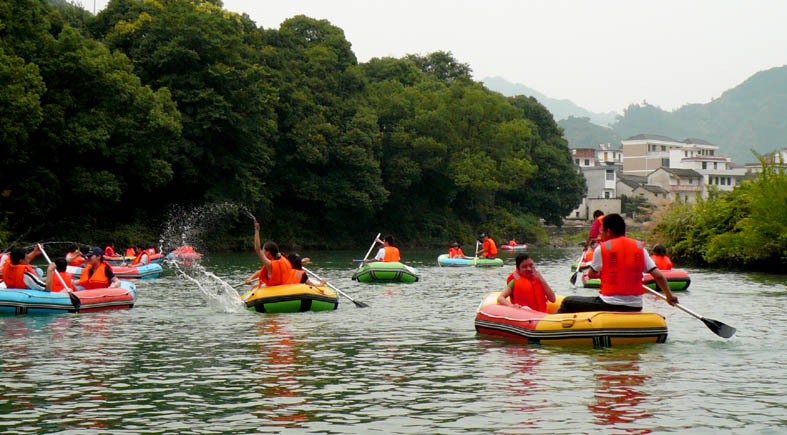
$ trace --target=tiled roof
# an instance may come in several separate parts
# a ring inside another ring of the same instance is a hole
[[[657,135],[649,134],[641,134],[634,136],[630,137],[623,140],[657,140],[661,141],[680,142],[676,140],[669,137]]]
[[[694,170],[690,169],[670,168],[663,167],[659,168],[671,173],[680,177],[702,177],[702,175]]]
[[[697,138],[688,138],[681,141],[681,142],[689,144],[708,145],[715,146],[715,145],[705,140]]]

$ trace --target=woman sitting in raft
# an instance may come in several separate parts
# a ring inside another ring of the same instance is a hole
[[[254,236],[254,244],[255,250],[263,265],[259,274],[259,285],[273,286],[289,284],[292,278],[292,266],[287,258],[280,254],[278,246],[273,242],[267,242],[261,247],[259,231],[260,226],[255,217],[254,222],[255,231]]]
[[[651,257],[659,270],[673,270],[673,263],[667,255],[666,249],[662,244],[658,244],[653,247],[653,253]]]
[[[398,248],[394,244],[394,240],[391,235],[387,235],[384,240],[377,239],[375,241],[384,245],[380,248],[374,258],[365,260],[363,264],[375,262],[400,262],[400,253]]]
[[[310,279],[307,273],[302,268],[303,265],[307,264],[311,261],[308,257],[302,258],[296,253],[291,253],[286,256],[292,267],[292,277],[289,284],[305,284],[314,287],[323,287],[326,285],[327,281],[323,279],[316,283]]]
[[[85,266],[81,273],[78,284],[85,289],[110,288],[115,288],[120,286],[120,281],[115,275],[110,265],[103,261],[103,250],[98,247],[93,247],[86,255],[87,261]]]
[[[516,258],[516,270],[513,274],[513,279],[508,282],[505,288],[498,297],[498,303],[504,305],[518,307],[529,307],[532,309],[543,312],[547,312],[547,301],[554,302],[556,297],[553,291],[541,274],[535,267],[533,259],[527,254],[519,254]]]

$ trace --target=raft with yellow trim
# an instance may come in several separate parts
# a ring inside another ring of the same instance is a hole
[[[241,297],[249,310],[265,313],[288,313],[312,311],[323,311],[336,310],[338,306],[338,297],[333,290],[323,287],[315,287],[304,284],[292,284],[288,285],[265,287],[255,287]]]
[[[479,307],[475,320],[475,328],[479,334],[499,336],[523,341],[529,343],[572,345],[579,344],[591,344],[597,347],[610,347],[623,345],[647,343],[663,343],[667,337],[667,328],[665,318],[657,313],[637,312],[607,312],[603,311],[555,314],[564,296],[558,296],[556,302],[547,304],[548,314],[527,308],[517,308],[498,304],[497,299],[500,292],[489,293]]]

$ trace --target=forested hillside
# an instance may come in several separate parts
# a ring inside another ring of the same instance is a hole
[[[168,1],[113,0],[95,17],[76,6],[51,6],[43,0],[10,0],[0,4],[0,139],[7,157],[0,162],[0,241],[4,245],[20,235],[28,240],[60,237],[95,243],[111,241],[137,243],[154,240],[169,209],[224,201],[246,208],[261,220],[264,237],[307,246],[349,246],[368,239],[378,231],[390,232],[409,243],[472,240],[478,231],[528,235],[539,222],[558,223],[579,203],[585,189],[584,180],[573,168],[566,142],[551,114],[532,97],[503,98],[472,79],[470,68],[446,52],[358,62],[342,30],[326,21],[297,15],[275,29],[261,29],[246,16],[225,11],[217,1],[172,0]],[[250,231],[249,217],[240,216],[215,228],[214,236]]]

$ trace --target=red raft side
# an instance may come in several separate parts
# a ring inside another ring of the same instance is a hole
[[[666,321],[660,314],[637,312],[591,312],[556,314],[545,313],[526,308],[516,308],[497,304],[496,300],[499,293],[491,293],[482,303],[477,312],[475,323],[475,328],[479,334],[493,335],[530,343],[572,345],[593,345],[599,347],[608,347],[632,344],[665,342],[667,335]],[[557,310],[562,297],[558,297],[558,302],[549,304],[548,309],[553,312]]]
[[[124,288],[108,288],[84,290],[78,290],[73,292],[79,299],[81,303],[80,312],[91,312],[118,309],[129,309],[134,306],[136,299],[136,290]]]

